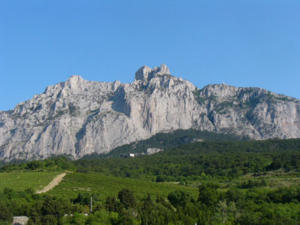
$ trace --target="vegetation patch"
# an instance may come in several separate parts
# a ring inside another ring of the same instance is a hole
[[[91,158],[72,161],[67,158],[62,157],[16,164],[4,165],[1,169],[0,178],[1,182],[0,191],[0,224],[11,224],[12,215],[23,215],[29,217],[29,225],[34,224],[40,225],[49,224],[82,224],[133,225],[137,224],[146,225],[176,225],[183,224],[187,225],[202,224],[251,225],[267,225],[280,224],[291,225],[298,224],[300,216],[300,140],[295,138],[290,140],[240,141],[207,141],[177,146],[153,155],[130,158],[113,157],[109,158]],[[62,170],[69,170],[73,172],[68,174],[58,186],[44,194],[36,195],[34,191],[47,184]]]
[[[125,178],[109,176],[102,175],[101,173],[89,172],[91,173],[73,173],[66,176],[63,181],[59,185],[49,192],[49,194],[54,196],[61,197],[66,196],[70,197],[74,197],[81,193],[97,193],[101,199],[105,199],[109,196],[115,196],[121,189],[127,188],[134,191],[135,195],[141,199],[145,197],[149,194],[154,197],[158,196],[162,196],[166,197],[170,191],[180,190],[186,192],[195,197],[197,194],[197,189],[192,187],[184,186],[168,183],[157,183],[145,180]]]
[[[39,171],[31,172],[25,171],[27,172],[12,171],[14,172],[10,172],[0,173],[0,192],[4,190],[6,188],[12,189],[16,191],[19,191],[29,189],[37,190],[42,188],[48,184],[59,172],[57,171],[37,172]]]

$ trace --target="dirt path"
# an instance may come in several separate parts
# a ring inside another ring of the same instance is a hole
[[[49,191],[59,184],[62,180],[63,178],[66,174],[67,173],[64,173],[57,175],[50,183],[41,190],[37,191],[36,193],[38,194],[45,193]]]

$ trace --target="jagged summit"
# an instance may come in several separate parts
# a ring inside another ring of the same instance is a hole
[[[88,81],[77,75],[72,76],[66,81],[47,87],[44,93],[35,96],[31,99],[17,105],[14,110],[0,113],[0,160],[25,159],[45,158],[55,155],[64,154],[79,158],[87,154],[98,153],[106,153],[119,146],[140,140],[146,139],[158,133],[173,131],[179,129],[193,129],[246,136],[255,139],[280,138],[300,138],[300,100],[277,94],[258,88],[243,88],[222,84],[208,85],[200,89],[188,81],[170,75],[170,71],[166,65],[152,68],[145,66],[141,67],[136,73],[134,82],[126,84],[119,82],[102,82]]]
[[[73,75],[65,82],[65,86],[75,91],[81,91],[84,87],[86,82],[89,82],[85,80],[79,75]]]
[[[136,72],[135,77],[136,80],[148,81],[152,79],[154,77],[158,75],[160,75],[169,74],[170,76],[170,71],[168,67],[164,64],[163,64],[159,67],[155,67],[151,69],[151,68],[147,66],[143,66]]]
[[[79,75],[71,75],[68,79],[67,81],[72,82],[76,82],[85,80]]]

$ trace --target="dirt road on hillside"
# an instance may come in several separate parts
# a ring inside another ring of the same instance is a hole
[[[41,190],[37,191],[36,193],[38,194],[45,193],[49,191],[59,184],[62,180],[66,174],[67,173],[63,173],[58,175],[50,182],[50,183]]]

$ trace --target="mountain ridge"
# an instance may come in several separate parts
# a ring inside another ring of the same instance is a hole
[[[46,158],[52,155],[66,154],[71,155],[75,158],[80,158],[87,154],[98,153],[105,153],[119,146],[148,138],[160,132],[169,132],[180,129],[193,129],[221,133],[230,133],[254,139],[283,138],[300,138],[300,103],[298,99],[274,93],[261,88],[246,88],[236,87],[224,84],[215,84],[207,85],[200,89],[190,82],[172,75],[166,65],[152,68],[143,65],[135,74],[135,79],[132,83],[87,81],[78,75],[71,76],[68,80],[46,88],[42,94],[36,95],[31,99],[17,105],[14,110],[6,111],[0,111],[0,160]]]

